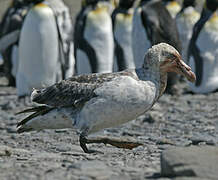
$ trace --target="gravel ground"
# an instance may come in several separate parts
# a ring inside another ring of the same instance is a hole
[[[179,84],[180,95],[176,96],[163,95],[150,112],[129,123],[117,128],[107,129],[94,136],[104,135],[109,137],[130,138],[144,144],[132,150],[119,149],[108,145],[100,144],[89,145],[90,149],[95,149],[103,153],[93,154],[84,154],[79,145],[77,134],[71,130],[46,130],[39,132],[35,132],[20,134],[16,134],[16,125],[18,121],[22,119],[23,115],[16,116],[15,113],[31,105],[31,103],[18,100],[16,96],[16,89],[10,87],[6,87],[4,78],[0,78],[0,180],[14,180],[55,179],[75,179],[82,180],[105,179],[130,179],[134,180],[143,179],[154,179],[169,180],[170,178],[164,177],[160,177],[160,156],[162,151],[169,148],[177,146],[203,146],[205,145],[218,146],[218,93],[214,93],[206,95],[196,95],[185,93],[187,88],[185,83]],[[68,1],[71,5],[71,10],[73,17],[78,11],[79,1]],[[0,17],[9,1],[0,0]]]
[[[194,145],[200,146],[209,145],[213,146],[218,144],[218,135],[216,125],[218,126],[218,93],[214,93],[206,95],[195,95],[184,93],[187,85],[183,83],[178,86],[183,94],[177,96],[163,95],[150,112],[129,123],[117,128],[108,129],[94,136],[102,135],[110,137],[129,138],[144,144],[132,150],[119,149],[109,145],[99,144],[88,145],[91,149],[95,149],[103,153],[93,154],[84,154],[79,145],[77,134],[71,130],[46,130],[39,132],[35,132],[20,134],[16,134],[16,124],[23,116],[16,116],[15,113],[30,105],[28,102],[17,101],[16,90],[13,88],[4,86],[5,82],[2,77],[0,80],[0,179],[29,179],[76,179],[80,180],[103,179],[161,179],[169,180],[160,176],[160,155],[162,151],[171,147],[180,146],[184,147]]]

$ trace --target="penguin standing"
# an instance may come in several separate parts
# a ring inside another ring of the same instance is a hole
[[[123,71],[121,70],[135,68],[135,65],[133,57],[132,46],[132,28],[133,8],[134,0],[120,0],[119,5],[114,11],[112,15],[113,29],[115,44],[115,56],[117,61],[118,71]]]
[[[76,64],[77,74],[90,73],[94,73],[98,72],[103,73],[112,72],[113,68],[114,48],[114,43],[112,27],[112,22],[110,12],[111,5],[109,1],[93,0],[84,0],[82,3],[82,9],[78,14],[76,20],[74,32],[74,49]]]
[[[0,51],[3,57],[4,63],[3,65],[4,73],[8,80],[8,85],[11,86],[15,86],[15,80],[17,71],[18,63],[18,42],[21,28],[25,17],[28,11],[31,7],[32,6],[31,2],[30,2],[23,0],[13,0],[13,2],[4,15],[2,21],[0,25]]]
[[[63,6],[65,6],[62,1],[56,0],[46,1],[40,0],[34,1],[34,6],[31,8],[26,17],[22,28],[19,43],[19,61],[18,70],[16,78],[17,89],[17,93],[19,97],[25,96],[30,94],[33,88],[40,88],[51,85],[65,77],[68,69],[64,67],[72,64],[71,60],[67,58],[64,45],[65,40],[62,36],[62,29],[59,27],[58,20],[59,19],[63,21],[65,19],[60,16],[68,17],[67,13],[70,13],[64,10]],[[58,12],[54,8],[61,8]],[[72,66],[71,69],[75,69]]]
[[[218,89],[218,16],[217,12],[218,2],[217,0],[207,0],[201,14],[201,16],[194,26],[193,31],[192,37],[189,44],[188,51],[188,62],[195,72],[196,74],[196,84],[189,84],[191,91],[195,93],[209,93],[214,91]]]
[[[149,46],[164,42],[169,44],[176,48],[180,53],[181,51],[181,47],[182,47],[177,28],[175,19],[173,19],[164,5],[162,1],[158,0],[153,0],[151,1],[147,1],[141,2],[141,11],[139,15],[141,19],[140,18],[142,25],[143,23],[144,35],[141,36],[141,38],[138,38],[138,43],[143,40],[144,37],[147,37],[147,46]],[[178,79],[178,76],[174,73],[169,73],[169,76],[167,84],[166,92],[172,94],[174,94],[176,89],[174,87]],[[139,49],[136,51],[139,51],[140,46],[136,41],[133,45],[134,49]],[[134,52],[134,58],[138,58],[135,56],[136,52]],[[137,52],[142,55],[142,52]],[[136,28],[135,26],[133,29]]]
[[[186,61],[187,61],[187,57],[188,45],[192,35],[192,30],[194,26],[195,23],[199,20],[200,16],[200,14],[195,9],[196,3],[195,5],[195,0],[184,0],[183,3],[182,9],[181,10],[178,14],[176,18],[177,25],[179,33],[182,43],[182,52],[183,60]]]

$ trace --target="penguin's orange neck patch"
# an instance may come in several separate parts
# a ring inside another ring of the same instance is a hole
[[[216,12],[212,15],[212,16],[210,20],[210,22],[214,23],[217,22],[218,22],[218,16]]]
[[[107,8],[105,7],[97,7],[94,11],[93,9],[93,13],[96,14],[101,14],[102,12],[106,12],[107,10]]]
[[[36,8],[47,7],[47,5],[43,3],[37,3],[39,4],[35,5]]]
[[[179,3],[175,1],[170,2],[168,5],[174,7],[179,6]]]

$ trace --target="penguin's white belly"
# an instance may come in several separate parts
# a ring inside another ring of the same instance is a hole
[[[98,67],[98,72],[101,73],[105,73],[112,72],[113,64],[114,49],[114,45],[112,27],[112,23],[110,15],[106,12],[104,12],[97,14],[96,13],[91,11],[88,15],[87,17],[84,34],[84,37],[94,50],[96,54]],[[89,65],[89,60],[85,60],[87,56],[83,53],[79,53],[78,55],[77,62],[79,63],[77,69],[78,67],[78,74],[81,74],[84,70],[88,70],[91,68],[87,68],[87,65]],[[85,72],[88,73],[90,72]]]
[[[191,38],[192,34],[192,29],[194,25],[195,24],[188,24],[183,20],[185,19],[177,19],[177,25],[180,37],[182,44],[182,56],[184,61],[187,62],[187,54],[189,42]]]
[[[125,64],[125,68],[128,69],[134,69],[135,67],[135,63],[134,63],[132,45],[132,16],[130,17],[126,17],[123,14],[118,14],[115,23],[114,36],[116,40],[121,47],[124,54]],[[118,15],[125,17],[121,17],[122,18],[120,21]]]
[[[54,15],[52,11],[49,7],[45,5],[36,6],[31,9],[26,17],[22,28],[21,33],[19,44],[19,63],[17,77],[16,81],[17,85],[17,92],[19,96],[31,94],[32,88],[41,88],[44,86],[48,86],[55,83],[61,77],[58,77],[58,72],[60,75],[60,64],[58,61],[58,36],[56,24]]]
[[[203,29],[200,34],[197,41],[197,45],[199,49],[201,52],[203,59],[203,75],[202,82],[200,86],[195,86],[195,84],[189,83],[191,90],[196,93],[208,93],[218,89],[218,40],[218,32],[216,31],[207,31]],[[190,58],[190,65],[194,72],[196,72],[196,67],[193,58]]]
[[[132,40],[133,55],[135,63],[136,68],[142,67],[144,57],[145,53],[146,52],[149,47],[150,49],[150,43],[147,37],[146,31],[142,23],[141,16],[141,8],[137,8],[134,13],[133,20]]]

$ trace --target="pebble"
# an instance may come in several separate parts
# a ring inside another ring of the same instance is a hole
[[[6,146],[0,146],[0,157],[3,156],[11,156],[12,152],[12,149],[10,147]]]

